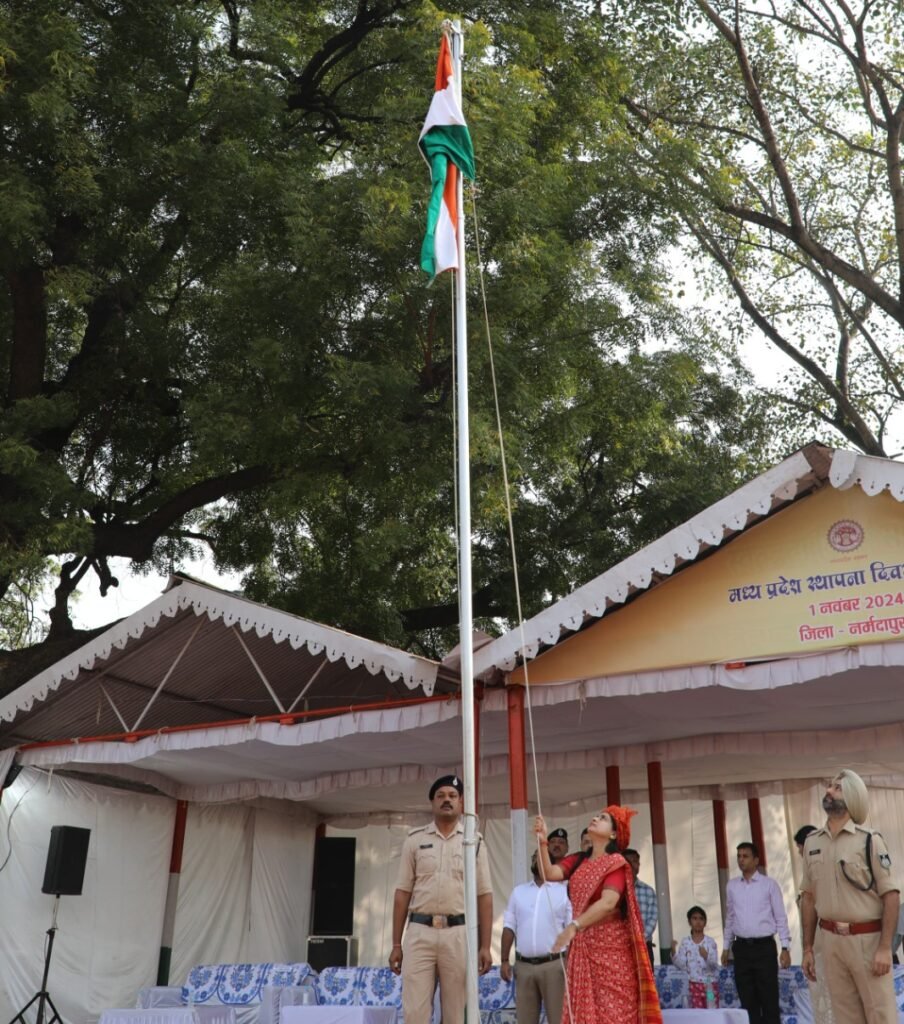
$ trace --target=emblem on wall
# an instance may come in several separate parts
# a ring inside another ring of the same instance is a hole
[[[832,525],[828,531],[827,536],[828,543],[834,550],[844,553],[853,551],[860,547],[864,539],[864,531],[862,526],[854,520],[839,520]]]

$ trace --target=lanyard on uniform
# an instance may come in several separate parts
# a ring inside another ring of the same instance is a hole
[[[846,863],[843,859],[839,861],[843,875],[848,882],[854,887],[860,891],[866,892],[876,888],[876,883],[871,861],[872,841],[872,833],[867,832],[865,852],[866,862],[870,880],[869,884],[865,886],[851,878],[846,871]]]

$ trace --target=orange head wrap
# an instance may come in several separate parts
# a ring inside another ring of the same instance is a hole
[[[616,833],[616,843],[619,849],[623,850],[629,847],[631,830],[630,821],[638,812],[630,807],[615,805],[611,805],[605,808],[605,813],[609,815],[615,825]]]

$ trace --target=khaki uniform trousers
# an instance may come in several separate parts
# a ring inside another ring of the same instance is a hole
[[[880,940],[880,933],[857,935],[840,935],[823,931],[819,937],[822,953],[824,979],[827,983],[836,1024],[897,1024],[897,1010],[892,972],[880,977],[873,976],[871,968],[872,960]]]
[[[463,1024],[467,999],[466,964],[466,925],[440,928],[409,922],[406,929],[403,944],[402,983],[402,1002],[405,1024],[430,1024],[437,976],[439,980],[443,1024]]]
[[[517,960],[514,967],[517,1024],[539,1024],[542,1003],[545,1007],[549,1024],[560,1024],[565,990],[565,959],[558,959],[542,964],[531,964]]]

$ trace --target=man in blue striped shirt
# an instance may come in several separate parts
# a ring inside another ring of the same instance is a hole
[[[652,938],[658,922],[658,905],[655,891],[652,887],[638,879],[640,857],[637,851],[629,848],[625,850],[623,854],[631,868],[634,879],[634,886],[639,908],[643,922],[646,943],[651,965],[654,964],[654,959]]]

